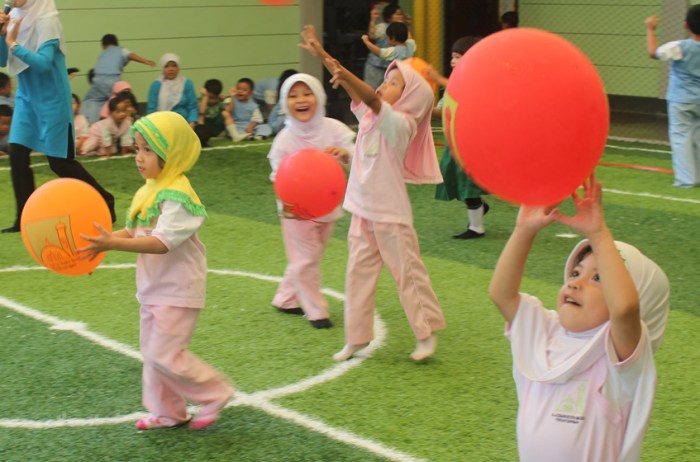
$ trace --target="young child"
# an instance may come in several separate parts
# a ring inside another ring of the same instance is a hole
[[[108,100],[112,92],[113,85],[121,79],[123,69],[131,60],[154,67],[156,62],[140,56],[125,48],[119,46],[118,38],[113,34],[106,34],[101,38],[102,51],[92,72],[92,78],[89,77],[90,87],[83,100],[82,113],[91,125],[99,120],[99,113],[104,102]]]
[[[386,48],[389,46],[386,31],[389,24],[396,22],[401,22],[409,25],[409,19],[397,4],[378,3],[370,12],[370,20],[367,34],[370,40],[379,48]],[[383,60],[377,55],[370,53],[365,62],[364,73],[363,77],[365,82],[374,89],[382,84],[387,67],[390,62]]]
[[[112,90],[112,94],[108,100],[104,103],[100,111],[100,119],[109,117],[109,100],[114,99],[117,95],[129,93],[135,100],[135,96],[133,96],[133,90],[131,86],[128,82],[124,81],[118,81],[113,85]]]
[[[89,125],[85,116],[79,113],[80,107],[80,98],[74,92],[72,95],[72,104],[74,119],[75,150],[79,153],[81,152],[82,145],[87,138],[89,133]]]
[[[134,144],[131,132],[132,123],[130,117],[131,112],[130,107],[130,103],[126,95],[121,94],[109,101],[109,105],[110,113],[108,118],[100,120],[90,126],[87,137],[83,142],[77,154],[86,155],[90,153],[96,153],[101,156],[109,157],[117,152],[117,142],[119,142],[122,154],[126,154],[130,151]]]
[[[700,5],[694,5],[687,10],[685,26],[690,35],[688,39],[670,42],[658,47],[655,32],[659,21],[654,15],[645,19],[647,51],[651,58],[666,61],[671,61],[670,74],[666,97],[669,126],[669,135],[672,151],[672,161],[675,178],[673,185],[684,188],[690,188],[700,184],[700,151],[696,142],[698,125],[700,121],[700,87],[697,82],[700,78]]]
[[[434,183],[441,181],[430,125],[430,115],[433,105],[433,93],[425,79],[402,61],[394,61],[387,70],[385,81],[376,91],[343,67],[319,45],[313,26],[306,26],[301,34],[306,43],[299,45],[322,59],[333,76],[331,81],[335,87],[341,84],[351,97],[353,110],[359,121],[355,152],[343,207],[353,214],[348,234],[349,257],[346,277],[345,326],[346,344],[333,358],[338,361],[347,360],[373,339],[374,292],[383,264],[387,266],[396,282],[400,299],[417,341],[417,347],[410,357],[417,362],[434,354],[437,342],[436,332],[445,328],[444,316],[431,286],[427,270],[420,257],[419,244],[412,222],[412,211],[405,182]]]
[[[198,124],[194,127],[197,134],[203,147],[208,147],[208,140],[212,137],[220,135],[225,129],[225,123],[222,113],[225,109],[227,104],[223,102],[221,95],[223,85],[221,81],[217,79],[209,79],[205,83],[201,91],[201,95],[198,108]]]
[[[11,127],[13,113],[13,109],[8,105],[0,104],[0,156],[9,154],[9,134]]]
[[[519,26],[519,14],[515,11],[507,11],[501,15],[500,19],[501,29],[503,30],[507,29],[516,28]]]
[[[258,105],[252,98],[254,84],[252,80],[248,78],[241,78],[237,83],[236,87],[230,90],[230,100],[226,108],[222,114],[224,118],[226,129],[233,141],[240,141],[250,139],[264,139],[272,134],[270,127],[263,123],[263,118]]]
[[[230,380],[187,350],[199,315],[205,303],[207,265],[205,248],[198,237],[198,232],[208,215],[185,174],[196,164],[201,148],[196,136],[183,116],[169,111],[154,113],[138,119],[133,128],[137,146],[136,165],[140,174],[146,181],[133,198],[124,229],[109,233],[96,224],[99,236],[82,236],[92,243],[81,250],[87,259],[107,249],[139,253],[136,272],[137,296],[140,303],[140,347],[143,358],[143,404],[152,415],[136,421],[136,428],[143,430],[182,425],[189,421],[192,429],[203,429],[213,424],[233,394],[233,386]],[[200,405],[199,413],[191,420],[186,408],[187,400]]]
[[[295,314],[305,314],[314,328],[329,328],[333,326],[329,319],[328,304],[321,292],[320,275],[320,261],[334,227],[334,222],[343,215],[340,206],[327,215],[313,220],[300,219],[284,211],[283,204],[278,201],[278,207],[288,263],[282,280],[272,301],[272,306],[284,313]],[[340,121],[325,117],[326,94],[320,81],[307,74],[298,73],[286,79],[281,88],[280,100],[286,103],[286,125],[274,140],[268,157],[272,168],[270,179],[274,183],[279,164],[288,156],[302,149],[314,149],[324,151],[347,162],[350,153],[354,148],[353,140],[356,134]]]
[[[161,76],[152,83],[149,90],[146,114],[158,111],[173,111],[183,116],[194,129],[198,119],[198,103],[193,83],[190,79],[181,75],[180,70],[181,62],[179,56],[173,53],[166,53],[161,57],[160,62],[162,70]]]
[[[446,143],[440,162],[440,168],[445,182],[437,185],[435,195],[436,200],[450,201],[456,199],[465,203],[467,210],[468,223],[467,228],[464,232],[452,236],[453,238],[465,240],[485,237],[484,216],[490,209],[489,205],[482,199],[482,195],[486,194],[464,171],[454,160],[448,145]],[[455,41],[452,47],[450,64],[453,69],[465,53],[482,38],[477,36],[465,36]],[[439,85],[446,87],[448,79],[440,75],[431,67],[429,71],[430,78]],[[433,112],[433,118],[442,119],[442,98]]]
[[[653,353],[661,342],[669,309],[669,283],[663,271],[652,261],[631,245],[615,241],[604,219],[601,200],[601,186],[592,175],[584,185],[584,198],[572,194],[577,213],[572,217],[560,215],[557,210],[543,207],[521,206],[514,230],[497,263],[489,290],[490,297],[506,320],[506,336],[510,339],[513,358],[513,371],[519,402],[517,426],[520,461],[554,461],[575,460],[632,462],[638,460],[654,398],[656,377]],[[565,265],[564,284],[559,291],[556,311],[545,309],[537,298],[519,291],[528,255],[538,232],[556,220],[586,237],[572,251]]]
[[[407,26],[401,22],[392,22],[387,26],[386,31],[388,47],[382,48],[372,43],[368,35],[363,35],[362,40],[372,54],[376,55],[382,60],[387,62],[387,64],[396,59],[401,60],[409,58],[413,56],[415,52],[416,46],[415,40],[409,37],[409,31]]]

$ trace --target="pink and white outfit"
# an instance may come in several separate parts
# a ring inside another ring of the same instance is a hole
[[[131,120],[128,118],[122,121],[120,125],[117,125],[112,117],[108,117],[92,124],[89,129],[87,138],[84,141],[78,154],[83,155],[96,152],[100,155],[102,147],[109,147],[111,155],[117,152],[117,139],[121,147],[130,147],[134,145],[134,141],[130,131],[132,124]]]
[[[510,339],[513,358],[513,372],[519,403],[517,426],[519,458],[522,462],[599,461],[613,461],[628,462],[639,461],[643,439],[651,412],[655,392],[656,374],[653,353],[661,342],[669,308],[669,284],[663,271],[652,261],[628,244],[615,242],[639,293],[642,334],[636,349],[624,362],[618,359],[610,337],[610,326],[607,322],[587,332],[574,333],[565,331],[560,324],[556,311],[545,309],[537,298],[521,293],[521,301],[512,324],[506,326],[506,336]],[[582,241],[571,254],[566,266],[565,277],[573,266],[573,261],[588,241]]]
[[[100,118],[108,118],[110,113],[109,108],[109,102],[121,93],[125,91],[132,92],[132,87],[128,82],[124,81],[119,81],[113,84],[112,93],[108,100],[104,102],[99,114]]]
[[[206,250],[196,234],[206,218],[190,214],[182,203],[171,201],[164,201],[159,204],[160,213],[152,226],[138,226],[127,231],[134,237],[155,236],[170,250],[165,254],[138,254],[136,274],[137,298],[141,304],[140,315],[140,347],[143,358],[143,404],[150,413],[161,419],[169,419],[175,422],[187,422],[186,402],[203,403],[214,402],[231,396],[231,385],[223,375],[186,349],[194,333],[200,311],[205,305],[207,261]]]
[[[346,277],[345,326],[346,344],[361,345],[372,341],[375,304],[374,298],[376,285],[383,265],[386,265],[396,282],[400,300],[416,338],[422,340],[430,337],[432,333],[445,328],[444,316],[430,282],[427,270],[420,257],[419,243],[413,226],[412,211],[405,182],[420,183],[440,183],[442,179],[437,162],[430,124],[430,114],[433,104],[433,94],[425,80],[408,65],[396,60],[387,69],[387,74],[395,68],[399,69],[406,83],[400,98],[393,106],[383,101],[380,112],[376,114],[363,103],[353,104],[351,108],[359,121],[356,148],[343,207],[352,214],[348,237],[349,254]]]
[[[272,301],[273,306],[284,309],[301,307],[308,319],[312,321],[329,318],[327,301],[321,293],[320,261],[334,227],[334,222],[343,215],[340,206],[327,215],[313,220],[291,219],[282,216],[282,204],[278,201],[281,223],[288,263],[282,280]],[[285,120],[285,126],[275,138],[268,156],[272,169],[270,180],[274,182],[277,170],[281,162],[288,156],[302,149],[324,150],[328,146],[340,147],[353,152],[355,133],[340,121],[325,117],[326,95],[321,84],[316,78],[306,74],[298,73],[285,80],[280,92],[280,100],[285,107],[290,88],[296,83],[303,82],[311,89],[317,100],[316,112],[308,122],[302,122],[288,115]]]
[[[87,119],[83,114],[78,114],[74,116],[74,128],[75,136],[76,140],[81,138],[87,136],[89,132],[89,124]]]

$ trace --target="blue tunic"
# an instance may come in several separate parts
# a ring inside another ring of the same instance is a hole
[[[58,38],[42,43],[35,53],[18,44],[14,50],[14,55],[29,65],[16,76],[18,83],[15,98],[15,105],[10,134],[10,143],[16,143],[53,157],[69,158],[69,139],[73,141],[73,116],[71,91],[66,70],[65,57],[60,50]],[[7,66],[8,52],[6,43],[3,39],[0,43],[0,66]],[[70,157],[75,156],[73,147]]]
[[[196,123],[198,119],[198,102],[192,81],[188,77],[185,82],[181,99],[171,110],[181,115],[190,123]],[[146,113],[149,114],[157,111],[159,95],[162,84],[160,80],[155,80],[151,85],[148,93],[147,108]]]

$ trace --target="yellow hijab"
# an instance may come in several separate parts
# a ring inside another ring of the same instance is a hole
[[[148,226],[160,213],[159,204],[165,200],[175,201],[183,204],[188,211],[196,216],[207,216],[204,206],[184,174],[191,169],[199,158],[201,147],[199,139],[185,119],[175,112],[163,111],[150,114],[137,120],[132,127],[132,135],[138,132],[159,157],[165,161],[164,167],[156,179],[148,179],[145,185],[138,190],[133,199],[127,217],[127,228],[133,228],[139,224]]]

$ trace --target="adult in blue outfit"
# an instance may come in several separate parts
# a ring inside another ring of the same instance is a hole
[[[30,163],[30,153],[35,150],[46,155],[51,170],[59,176],[79,179],[93,186],[107,202],[114,221],[114,197],[97,183],[94,179],[75,158],[72,100],[65,61],[65,45],[62,28],[54,0],[16,0],[9,14],[0,13],[0,21],[4,26],[1,32],[5,37],[5,41],[0,40],[0,66],[6,66],[10,74],[15,75],[18,83],[15,99],[15,107],[9,142],[11,175],[16,202],[17,214],[14,224],[2,232],[16,232],[20,230],[20,217],[26,201],[35,189],[34,178]]]

